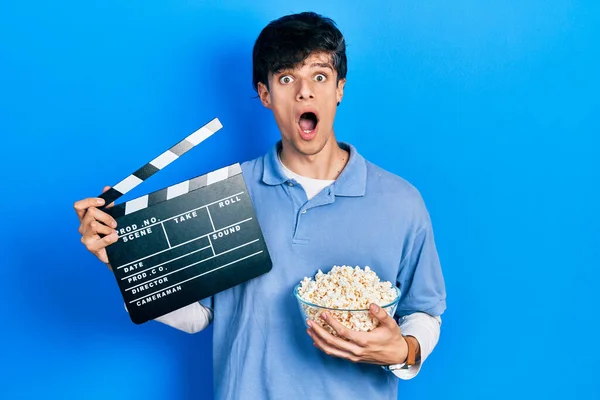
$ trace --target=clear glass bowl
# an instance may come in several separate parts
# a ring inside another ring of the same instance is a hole
[[[357,331],[370,331],[374,329],[379,325],[379,321],[369,313],[369,309],[339,309],[320,306],[309,302],[301,298],[298,292],[301,284],[297,284],[294,289],[293,293],[297,300],[300,312],[305,322],[309,319],[323,327],[333,335],[338,336],[336,332],[321,318],[321,314],[326,311],[335,318],[343,325],[350,329]],[[397,307],[400,297],[400,288],[394,287],[397,294],[395,299],[388,304],[381,306],[389,315],[393,317]]]

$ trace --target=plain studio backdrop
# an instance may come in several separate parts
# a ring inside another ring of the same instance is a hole
[[[598,1],[300,1],[72,1],[3,0],[0,6],[0,131],[1,159],[0,397],[38,399],[208,399],[212,397],[212,329],[191,336],[154,322],[136,326],[128,318],[113,275],[81,246],[73,204],[76,199],[98,195],[104,185],[112,185],[211,119],[219,117],[225,128],[129,194],[126,200],[264,153],[279,137],[271,112],[262,108],[251,87],[251,51],[255,38],[268,22],[288,13],[312,10],[334,19],[348,40],[348,84],[334,125],[339,139],[354,144],[367,159],[407,179],[420,190],[431,213],[448,292],[440,342],[415,380],[399,382],[399,398],[440,399],[568,398],[599,399],[600,352],[597,337],[599,257],[600,9]]]

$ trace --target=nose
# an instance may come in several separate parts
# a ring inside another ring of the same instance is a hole
[[[302,79],[299,83],[298,87],[298,91],[296,96],[296,100],[299,101],[305,100],[312,99],[315,97],[311,82],[308,80]]]

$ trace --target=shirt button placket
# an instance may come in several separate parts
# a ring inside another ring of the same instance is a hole
[[[298,235],[300,231],[301,233],[301,224],[304,222],[302,217],[307,213],[307,209],[303,209],[298,211],[300,212],[297,214],[296,227],[294,234],[294,239],[298,239]],[[299,240],[304,240],[304,238],[300,238]]]

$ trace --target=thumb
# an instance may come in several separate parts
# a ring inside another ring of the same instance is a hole
[[[370,304],[370,313],[383,325],[388,327],[397,326],[395,320],[381,307],[374,303]]]

